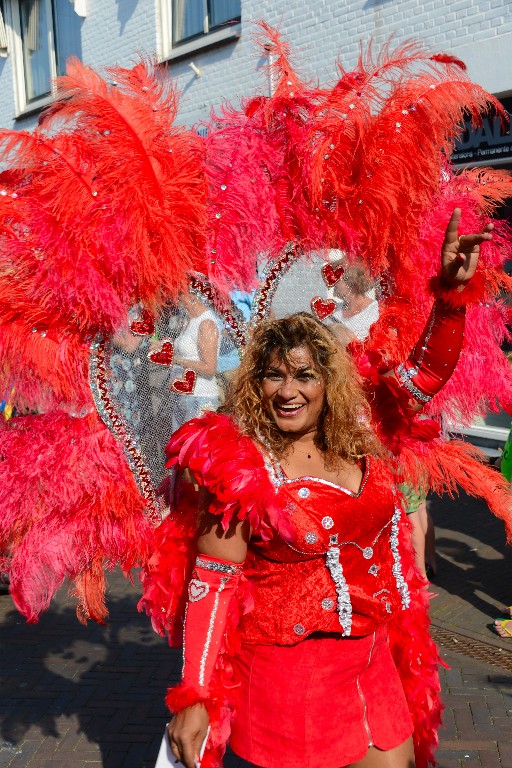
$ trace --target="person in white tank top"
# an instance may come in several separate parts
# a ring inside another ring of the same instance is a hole
[[[174,365],[182,367],[185,371],[190,370],[197,374],[192,394],[176,395],[173,422],[174,429],[203,410],[215,410],[221,401],[216,375],[220,343],[220,333],[215,316],[195,295],[184,294],[180,297],[180,301],[190,320],[174,342]]]
[[[372,296],[368,295],[374,286],[373,282],[362,267],[358,265],[350,265],[345,268],[343,276],[334,287],[334,297],[339,303],[332,316],[333,325],[332,330],[344,346],[354,339],[364,340],[368,335],[371,325],[376,322],[379,316],[379,304]]]

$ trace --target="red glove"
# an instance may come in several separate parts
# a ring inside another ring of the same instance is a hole
[[[394,372],[399,382],[415,400],[422,404],[428,402],[441,389],[451,376],[456,366],[463,344],[465,321],[465,306],[452,307],[440,299],[436,299],[422,335],[406,362],[397,366]]]
[[[185,617],[183,652],[184,661],[181,684],[169,690],[166,701],[170,709],[175,712],[199,702],[206,702],[209,698],[209,685],[225,631],[228,612],[231,600],[236,590],[242,570],[242,564],[225,561],[206,555],[198,555],[188,590],[188,600]]]

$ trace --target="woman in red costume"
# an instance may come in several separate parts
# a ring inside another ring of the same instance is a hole
[[[184,635],[183,681],[168,693],[167,703],[175,715],[167,731],[173,752],[189,768],[193,768],[210,722],[212,747],[226,739],[225,703],[235,710],[230,743],[236,754],[262,768],[339,768],[350,765],[368,768],[409,768],[429,763],[439,717],[437,655],[428,636],[423,583],[414,569],[407,524],[378,432],[379,419],[388,417],[376,389],[364,391],[351,359],[321,322],[302,312],[287,319],[264,322],[254,331],[222,414],[210,414],[187,423],[174,434],[168,448],[169,464],[191,472],[200,488],[198,554],[189,584]],[[480,242],[491,239],[492,224],[479,233],[458,238],[459,209],[454,210],[442,246],[440,288],[423,335],[407,361],[382,376],[380,381],[415,414],[443,386],[455,367],[462,346],[465,312],[458,298],[476,271]],[[189,494],[183,490],[183,507]]]

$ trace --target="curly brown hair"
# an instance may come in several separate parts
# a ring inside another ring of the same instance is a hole
[[[316,369],[322,376],[325,386],[325,402],[315,441],[319,449],[323,451],[329,465],[335,467],[344,461],[354,462],[366,454],[379,454],[383,451],[370,425],[370,409],[362,388],[360,379],[350,355],[344,350],[331,332],[320,322],[308,313],[300,312],[283,319],[264,321],[256,327],[244,352],[242,361],[230,385],[223,411],[235,418],[245,433],[268,446],[280,457],[285,453],[293,437],[280,431],[262,401],[261,382],[274,354],[282,361],[289,363],[290,353],[298,347],[306,346],[311,355]]]

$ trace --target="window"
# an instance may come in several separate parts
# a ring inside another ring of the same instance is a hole
[[[190,51],[225,40],[238,38],[240,36],[241,0],[161,0],[164,57],[171,58],[185,54]]]
[[[12,0],[12,23],[15,39],[15,55],[18,91],[18,111],[22,112],[34,107],[51,96],[53,79],[57,76],[65,73],[66,60],[71,55],[81,56],[81,20],[68,0]]]
[[[5,58],[8,54],[9,50],[8,45],[8,41],[7,32],[4,20],[4,5],[2,0],[0,3],[0,56]]]

